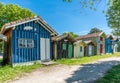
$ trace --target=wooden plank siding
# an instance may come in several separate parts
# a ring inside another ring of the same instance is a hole
[[[16,64],[30,62],[37,61],[41,60],[41,55],[42,57],[41,50],[42,49],[44,48],[39,46],[41,46],[40,43],[40,41],[41,43],[40,38],[45,38],[47,42],[46,45],[49,49],[50,47],[50,50],[47,49],[48,53],[47,54],[48,57],[49,55],[51,60],[52,56],[52,44],[50,32],[48,31],[44,28],[38,23],[34,21],[30,21],[32,22],[29,22],[16,26],[13,28],[8,29],[6,32],[3,33],[7,36],[8,41],[6,42],[4,42],[4,55],[3,53],[4,57],[3,55],[4,59],[4,63],[6,64],[7,63],[11,63],[9,64],[14,65]],[[20,39],[32,39],[34,42],[34,47],[32,48],[20,48],[18,45],[18,40]],[[30,26],[34,28],[31,30],[26,30],[23,28],[27,26]]]
[[[61,37],[65,35],[63,35],[61,36],[57,37],[61,40],[57,41],[56,42],[57,38],[54,42],[53,40],[53,59],[57,59],[66,58],[70,58],[74,57],[74,47],[73,43],[74,43],[69,37],[69,35],[68,35],[64,38]],[[64,49],[63,45],[64,43],[65,47]],[[71,52],[69,51],[72,50]]]
[[[12,43],[12,39],[11,41],[12,32],[11,34],[12,29],[9,29],[9,30],[5,32],[5,34],[7,37],[7,41],[4,41],[4,48],[3,57],[3,61],[6,65],[6,62],[8,64],[9,63],[10,64],[12,60],[11,55],[12,48],[11,50]]]

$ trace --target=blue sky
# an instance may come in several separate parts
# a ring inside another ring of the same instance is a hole
[[[63,0],[2,0],[0,1],[6,4],[10,3],[17,4],[24,8],[27,8],[31,10],[36,14],[40,16],[42,18],[51,26],[60,34],[62,34],[64,32],[71,32],[71,31],[77,34],[82,35],[87,34],[91,28],[96,27],[100,28],[101,29],[108,34],[112,31],[111,30],[107,25],[107,23],[106,19],[105,14],[102,13],[102,10],[104,10],[104,2],[102,2],[98,5],[97,10],[98,11],[94,11],[89,9],[81,8],[80,3],[79,5],[79,0],[74,0],[74,2],[70,3],[63,2]]]

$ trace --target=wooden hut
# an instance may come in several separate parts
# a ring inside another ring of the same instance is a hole
[[[74,53],[74,47],[73,43],[75,42],[74,38],[69,35],[70,34],[64,34],[66,35],[57,36],[52,38],[53,44],[53,58],[55,59],[68,58],[72,58]]]
[[[85,55],[86,56],[90,56],[95,55],[94,51],[95,43],[91,40],[87,40],[89,41],[84,41],[85,43],[85,53],[84,51]]]
[[[112,41],[113,49],[113,53],[118,52],[118,46],[119,48],[118,42],[119,44],[119,39],[118,38],[114,38]]]
[[[106,39],[106,53],[113,53],[118,52],[119,47],[118,49],[119,46],[118,43],[119,43],[119,39],[118,38],[114,38],[112,35],[108,35]]]
[[[113,36],[111,35],[107,35],[106,42],[106,53],[112,53],[113,52],[113,48],[112,50],[113,46],[112,44]]]
[[[84,56],[84,49],[85,45],[84,41],[80,40],[74,43],[74,56],[75,58]]]
[[[28,18],[27,18],[20,20],[12,22],[6,24],[2,27],[1,32],[3,35],[7,36],[7,40],[4,44],[4,50],[3,59],[4,63],[9,63],[13,66],[17,65],[18,64],[23,64],[32,63],[36,61],[49,61],[51,60],[52,52],[52,44],[51,37],[59,35],[58,34],[58,33],[44,21],[44,20],[37,16],[32,17]]]
[[[81,40],[86,41],[93,40],[91,41],[95,42],[96,46],[95,47],[95,53],[94,51],[95,55],[104,54],[105,54],[105,48],[106,34],[103,32],[99,32],[97,33],[89,34],[77,37],[75,40]]]

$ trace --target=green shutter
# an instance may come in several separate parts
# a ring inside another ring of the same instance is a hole
[[[66,51],[66,44],[64,44],[62,46],[64,51],[65,49]]]

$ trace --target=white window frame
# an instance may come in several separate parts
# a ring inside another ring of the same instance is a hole
[[[18,48],[34,48],[34,41],[35,40],[31,39],[19,38],[18,41]],[[19,44],[19,40],[22,40],[22,45],[24,45],[23,43],[23,39],[25,42],[25,46],[20,46]],[[28,45],[28,40],[32,40],[32,44],[31,42],[32,46],[30,47],[26,46]]]

